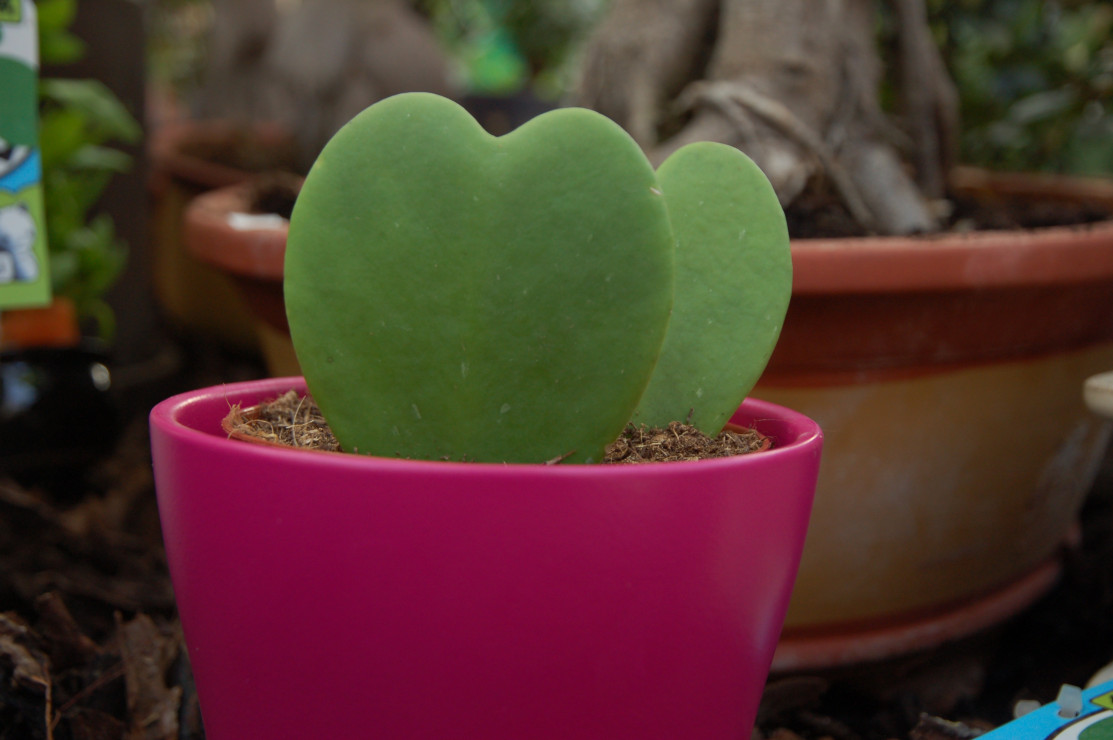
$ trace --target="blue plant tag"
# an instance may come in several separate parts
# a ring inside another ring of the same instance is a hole
[[[0,309],[41,305],[51,302],[51,292],[43,203],[41,154],[38,139],[38,35],[36,9],[32,0],[0,0],[0,146]]]
[[[981,736],[981,740],[1106,740],[1113,737],[1113,680],[1084,690],[1065,685],[1061,690],[1058,699]]]

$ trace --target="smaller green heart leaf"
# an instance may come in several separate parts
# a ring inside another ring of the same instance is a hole
[[[657,174],[677,240],[675,297],[672,317],[659,362],[634,417],[636,422],[661,427],[674,420],[687,421],[709,435],[717,434],[753,387],[766,366],[780,334],[791,293],[792,267],[785,216],[772,186],[756,164],[736,148],[709,142],[699,142],[680,148],[659,166]]]
[[[501,462],[598,461],[628,421],[650,377],[664,338],[672,301],[674,237],[651,164],[630,137],[606,117],[583,109],[561,109],[539,116],[505,137],[491,137],[457,104],[432,94],[408,93],[377,102],[346,125],[325,148],[306,179],[291,218],[285,264],[285,298],[292,339],[309,388],[344,449],[372,455]]]

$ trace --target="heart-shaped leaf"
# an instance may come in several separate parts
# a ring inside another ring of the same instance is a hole
[[[661,358],[635,415],[636,422],[659,427],[675,420],[686,420],[710,436],[718,433],[760,377],[772,353],[782,327],[791,292],[792,266],[785,216],[770,182],[752,160],[734,147],[702,141],[678,149],[660,165],[657,174],[677,239],[675,303]]]
[[[570,461],[595,461],[628,421],[650,377],[665,334],[673,295],[673,236],[652,168],[631,138],[607,118],[584,109],[563,109],[544,114],[504,137],[490,137],[460,106],[432,94],[408,93],[377,102],[346,125],[324,149],[307,178],[291,218],[285,266],[285,297],[292,338],[309,387],[345,450],[384,456],[537,462],[567,455]]]

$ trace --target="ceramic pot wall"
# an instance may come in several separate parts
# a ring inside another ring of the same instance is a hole
[[[775,441],[770,451],[719,460],[622,466],[499,465],[396,460],[277,448],[230,440],[220,427],[230,404],[251,405],[303,383],[291,378],[225,385],[175,397],[152,411],[152,446],[159,505],[171,572],[208,738],[335,738],[610,738],[748,738],[781,625],[805,533],[822,443],[819,427],[801,415],[760,401],[746,401],[733,421],[753,425]]]
[[[254,193],[265,183],[276,183],[273,175],[266,178],[254,178],[243,183],[219,188],[197,196],[189,205],[185,213],[184,244],[193,259],[219,273],[234,286],[245,314],[239,318],[250,320],[271,376],[278,377],[301,374],[290,338],[284,307],[282,281],[288,222],[274,215],[252,216]],[[301,178],[290,175],[280,179],[295,194],[300,187]]]
[[[1113,222],[1080,227],[926,237],[794,241],[795,290],[778,347],[754,396],[800,409],[823,425],[828,441],[815,502],[814,515],[777,665],[786,670],[860,661],[927,647],[998,622],[1039,597],[1054,581],[1055,556],[1068,538],[1109,440],[1109,428],[1085,409],[1079,390],[1084,379],[1113,363]],[[982,186],[1045,198],[1061,181],[1007,178],[999,183],[981,174]],[[1113,205],[1113,189],[1106,183],[1071,182],[1066,198],[1083,194],[1097,204]],[[847,636],[841,646],[831,635]]]

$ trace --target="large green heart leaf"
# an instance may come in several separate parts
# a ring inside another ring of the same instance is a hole
[[[752,160],[733,147],[701,141],[680,148],[660,165],[657,174],[677,239],[675,302],[671,321],[659,362],[635,416],[636,422],[661,427],[674,420],[687,420],[706,434],[717,435],[761,375],[777,342],[790,299],[792,275],[789,239],[783,211],[769,181]]]
[[[383,456],[537,462],[567,455],[569,461],[595,462],[628,421],[650,377],[665,334],[672,301],[674,239],[653,170],[632,139],[608,119],[583,109],[561,109],[542,115],[504,137],[491,137],[458,105],[434,95],[412,93],[380,101],[349,122],[325,148],[307,178],[291,219],[285,267],[285,297],[292,338],[307,384],[346,450]]]

